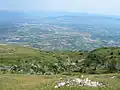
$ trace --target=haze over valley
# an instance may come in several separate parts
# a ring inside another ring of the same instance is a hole
[[[0,32],[1,30],[0,37],[0,43],[3,44],[17,44],[25,46],[32,46],[32,47],[47,51],[90,51],[97,48],[104,46],[120,46],[120,17],[114,16],[97,15],[84,13],[58,13],[53,12],[49,13],[27,12],[26,13],[20,12],[0,12],[0,14],[4,17],[0,17],[1,21],[0,22]]]

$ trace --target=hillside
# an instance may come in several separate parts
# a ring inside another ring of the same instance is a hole
[[[2,68],[3,66],[3,68],[7,66],[9,67],[12,72],[15,71],[13,72],[24,73],[30,73],[34,74],[38,73],[39,74],[43,74],[48,72],[50,73],[54,73],[67,72],[78,71],[80,70],[79,66],[81,65],[77,62],[79,62],[86,57],[87,53],[77,52],[49,52],[41,51],[26,47],[13,46],[7,45],[0,45],[0,64]]]
[[[12,46],[8,45],[0,45],[0,64],[7,65],[18,64],[22,61],[36,59],[40,59],[41,55],[44,55],[42,54],[38,51],[34,49],[25,47]]]
[[[120,47],[105,47],[101,48],[94,50],[88,54],[88,55],[85,62],[86,67],[90,69],[87,70],[90,72],[92,71],[92,73],[108,73],[119,72],[120,70]]]
[[[105,47],[94,50],[88,53],[86,52],[82,53],[84,52],[50,52],[37,50],[29,47],[25,47],[6,45],[0,45],[0,63],[1,71],[9,71],[13,73],[17,73],[42,74],[56,74],[65,72],[69,73],[74,72],[88,73],[92,74],[99,73],[113,73],[117,72],[117,74],[120,70],[120,48],[118,47]]]

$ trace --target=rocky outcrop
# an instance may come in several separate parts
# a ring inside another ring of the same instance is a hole
[[[65,86],[69,86],[67,87],[74,86],[82,86],[95,87],[101,87],[106,86],[102,83],[97,81],[92,81],[87,78],[83,79],[84,78],[72,78],[74,79],[69,79],[60,81],[59,80],[55,86],[55,88],[59,88]]]

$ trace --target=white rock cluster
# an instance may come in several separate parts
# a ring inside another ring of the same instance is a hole
[[[83,79],[84,78],[73,78],[75,79],[70,79],[62,81],[57,83],[57,85],[55,85],[55,88],[59,88],[65,86],[83,86],[96,87],[100,87],[104,86],[104,84],[96,81],[92,81],[87,78]],[[81,77],[82,77],[82,76],[81,75]]]

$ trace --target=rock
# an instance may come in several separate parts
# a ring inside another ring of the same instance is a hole
[[[81,74],[81,78],[84,78],[83,74],[82,76]]]
[[[62,82],[58,83],[55,87],[55,88],[59,88],[60,87],[65,86],[66,82]]]
[[[117,76],[111,76],[113,77],[109,77],[111,78],[115,78]]]
[[[56,88],[58,88],[57,84],[55,87]]]
[[[79,83],[81,83],[82,79],[78,78],[76,78],[75,81]]]
[[[57,83],[57,86],[56,84],[55,88],[59,88],[65,86],[69,86],[67,87],[72,86],[84,86],[95,87],[99,87],[97,86],[101,87],[99,86],[104,86],[104,84],[96,81],[92,81],[87,78],[86,79],[78,78],[73,78],[75,79],[70,79]]]

